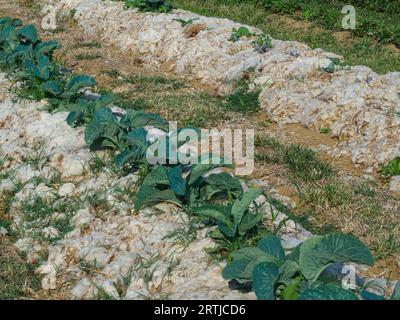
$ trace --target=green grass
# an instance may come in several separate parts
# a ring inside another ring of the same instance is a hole
[[[41,289],[41,278],[34,273],[35,265],[25,264],[26,259],[23,255],[14,250],[11,246],[8,241],[3,238],[0,241],[0,300],[12,300],[24,298]]]
[[[357,35],[363,35],[371,36],[383,43],[389,43],[400,44],[400,3],[392,3],[392,6],[388,6],[386,1],[381,0],[368,3],[361,1],[313,0],[273,0],[251,1],[247,0],[247,2],[253,2],[254,4],[261,3],[266,10],[277,13],[281,13],[290,15],[298,19],[310,21],[328,30],[342,31],[342,19],[344,15],[340,12],[344,5],[354,5],[356,12],[356,29],[352,31]],[[244,2],[242,1],[231,1],[231,3]]]
[[[20,211],[25,221],[29,223],[30,226],[36,230],[31,232],[30,236],[53,243],[61,239],[69,232],[73,230],[70,220],[74,212],[82,207],[82,201],[79,199],[70,198],[66,199],[53,199],[45,200],[37,196],[32,196],[34,197],[22,201],[20,207]],[[58,232],[58,236],[48,239],[43,236],[39,230],[49,226],[54,227]],[[54,213],[64,213],[64,217],[55,219],[51,218]],[[21,236],[27,231],[20,229]]]
[[[277,164],[284,165],[289,171],[291,176],[306,182],[315,181],[330,177],[334,174],[332,167],[328,163],[320,161],[316,156],[316,154],[312,149],[296,144],[290,144],[286,145],[282,144],[275,139],[263,136],[257,136],[256,138],[255,145],[262,148],[257,150],[255,157],[256,163],[263,164]]]
[[[237,86],[235,90],[226,98],[226,102],[224,104],[225,108],[231,111],[238,112],[242,114],[246,114],[253,113],[259,111],[260,107],[258,98],[261,91],[257,90],[249,91],[248,84],[245,82],[241,81]]]
[[[102,57],[100,54],[79,54],[75,56],[75,59],[78,61],[82,61],[86,60],[89,61],[98,59]]]
[[[96,41],[90,41],[92,42],[87,42],[79,43],[74,46],[74,48],[100,48],[102,47],[100,43]]]
[[[41,289],[41,277],[34,273],[36,266],[32,265],[26,263],[26,256],[17,250],[10,242],[17,240],[16,236],[10,228],[11,222],[8,216],[9,210],[15,194],[19,190],[16,186],[14,192],[4,194],[0,195],[0,227],[6,228],[9,233],[7,236],[0,236],[0,300],[12,300],[16,299],[27,298],[35,292]]]
[[[181,89],[185,87],[184,83],[175,79],[172,79],[160,76],[146,76],[139,74],[134,74],[124,77],[124,82],[134,85],[138,90],[143,91],[148,91],[149,89],[154,90],[176,90]],[[110,73],[115,73],[115,70],[111,70]]]
[[[400,157],[397,157],[393,159],[386,165],[384,165],[380,167],[379,172],[380,173],[382,177],[386,177],[386,178],[394,176],[400,175]]]
[[[203,127],[217,123],[227,118],[226,111],[223,103],[223,99],[201,91],[197,91],[187,90],[186,85],[180,81],[176,79],[159,76],[149,76],[136,74],[124,76],[122,80],[117,79],[113,81],[113,86],[128,85],[127,89],[119,94],[121,98],[115,105],[124,109],[141,109],[146,111],[159,113],[168,119],[174,120],[178,119],[178,125],[189,126]],[[118,70],[113,69],[102,73],[106,73],[113,79],[120,74]]]
[[[310,205],[314,207],[320,207],[327,206],[331,208],[335,208],[348,203],[351,199],[351,194],[344,184],[332,181],[329,183],[322,186],[311,187],[303,191],[302,196],[302,200]]]
[[[338,40],[332,32],[342,30],[333,28],[339,22],[331,17],[328,12],[334,12],[335,17],[339,14],[341,23],[342,15],[337,8],[342,6],[340,1],[316,1],[312,0],[296,1],[311,11],[315,11],[322,14],[306,14],[306,8],[302,9],[302,15],[297,11],[290,15],[285,14],[286,9],[278,10],[264,7],[262,1],[218,0],[173,0],[172,4],[177,7],[207,16],[215,16],[229,19],[257,27],[276,39],[287,40],[294,40],[308,44],[312,48],[321,48],[344,56],[345,63],[353,65],[367,65],[380,74],[392,71],[400,71],[400,54],[385,46],[383,41],[377,43],[376,37],[369,35],[362,31],[350,34],[350,39],[345,40]],[[400,15],[394,15],[390,9],[382,13],[370,10],[371,5],[368,9],[360,9],[367,19],[379,21],[378,26],[373,29],[379,31],[382,25],[394,26],[398,32]],[[309,29],[302,26],[296,28],[288,24],[282,15],[301,20],[311,20],[312,25]],[[375,25],[373,21],[369,24]],[[287,2],[282,0],[277,2]],[[334,3],[333,8],[330,3]],[[332,28],[328,28],[331,24]]]
[[[40,167],[40,165],[46,161],[46,157],[44,153],[44,147],[42,143],[37,144],[39,145],[34,146],[30,149],[27,149],[22,157],[22,159],[24,163],[32,165],[36,169]]]
[[[248,91],[248,83],[244,81],[239,82],[231,94],[222,97],[199,90],[194,90],[178,79],[161,76],[152,76],[139,74],[135,74],[122,76],[119,70],[115,69],[103,70],[102,74],[106,75],[113,79],[111,89],[103,89],[106,93],[119,86],[124,86],[124,91],[118,94],[120,98],[116,105],[124,109],[141,109],[146,111],[159,113],[167,119],[178,120],[178,125],[183,126],[190,126],[204,128],[219,125],[223,120],[228,120],[233,116],[245,115],[259,111],[258,91]]]

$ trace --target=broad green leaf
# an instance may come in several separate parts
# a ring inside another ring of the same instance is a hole
[[[33,53],[32,45],[30,44],[28,45],[20,44],[13,50],[12,54],[6,55],[7,57],[6,62],[9,64],[16,64],[26,59],[32,59]]]
[[[291,284],[293,279],[297,277],[298,274],[299,276],[300,271],[300,267],[295,261],[289,260],[287,260],[280,266],[279,271],[279,277],[278,282],[287,286]]]
[[[104,94],[106,95],[101,95],[98,99],[93,102],[95,106],[95,110],[93,111],[96,111],[102,108],[106,107],[115,102],[119,100],[118,96],[117,96],[113,94]]]
[[[171,189],[163,190],[161,191],[153,187],[146,186],[142,186],[137,193],[135,197],[134,208],[138,210],[150,204],[158,203],[163,202],[169,202],[179,206],[181,206],[181,202],[177,199],[174,193]]]
[[[257,197],[261,195],[263,191],[260,189],[254,189],[252,188],[243,193],[243,194],[241,198],[234,201],[232,209],[232,214],[234,218],[234,220],[236,224],[240,224],[241,221],[243,216],[248,208],[253,202]]]
[[[164,130],[168,130],[168,122],[161,117],[160,115],[152,113],[146,113],[142,111],[136,111],[138,110],[129,109],[121,121],[122,124],[134,128],[144,127],[147,126],[152,126]]]
[[[79,90],[83,88],[95,86],[97,83],[95,79],[94,78],[87,75],[75,75],[68,80],[65,87],[65,92],[63,95],[67,98],[68,98],[72,95],[77,93],[78,91]]]
[[[229,222],[228,224],[221,221],[218,221],[217,224],[220,231],[228,237],[232,238],[235,237],[237,230],[237,225],[230,221]]]
[[[349,290],[344,289],[336,286],[330,285],[321,285],[316,288],[307,290],[300,295],[299,300],[359,300],[356,294]]]
[[[60,48],[60,46],[58,42],[56,41],[49,41],[45,42],[41,42],[36,45],[34,49],[34,53],[37,60],[41,55],[47,55],[51,54],[54,50]]]
[[[18,30],[18,34],[24,38],[34,43],[38,41],[38,34],[36,29],[34,25],[30,24],[29,24],[22,27]]]
[[[262,250],[266,253],[276,258],[277,260],[282,262],[285,261],[285,253],[280,240],[277,236],[273,235],[269,235],[264,237],[258,242],[257,247]]]
[[[225,239],[225,235],[217,228],[218,229],[215,229],[210,232],[209,231],[209,235],[212,239],[219,240],[223,240]]]
[[[124,137],[125,142],[128,146],[133,147],[137,147],[138,145],[145,148],[148,144],[147,139],[146,141],[147,132],[148,131],[143,128],[135,128],[132,130],[126,135]]]
[[[5,46],[9,48],[7,49],[14,50],[19,44],[20,46],[20,42],[18,38],[18,34],[16,29],[15,26],[7,25],[2,30],[0,36],[0,41],[6,43],[2,46]]]
[[[120,128],[117,121],[110,108],[104,108],[97,111],[94,115],[92,121],[88,123],[85,129],[85,141],[90,148],[95,149],[100,147],[104,147],[108,146],[113,147],[119,147],[119,142]]]
[[[279,274],[279,270],[276,264],[268,262],[264,262],[257,265],[254,269],[252,274],[253,276],[253,282],[252,286],[258,299],[263,300],[275,300],[275,285]]]
[[[228,280],[232,279],[236,279],[237,281],[241,283],[246,282],[250,280],[250,276],[245,277],[244,275],[246,267],[250,263],[246,260],[237,260],[232,262],[231,262],[223,269],[222,274],[223,278]]]
[[[200,190],[200,194],[202,195],[202,198],[208,201],[209,201],[216,195],[220,192],[220,189],[218,187],[211,185],[206,184],[202,186]]]
[[[299,286],[303,277],[299,276],[295,278],[290,282],[287,285],[282,291],[281,294],[283,300],[297,300],[300,295],[299,290]]]
[[[82,114],[81,112],[70,112],[67,117],[66,120],[67,124],[72,127],[76,126],[76,124],[79,120],[81,118]]]
[[[237,29],[237,33],[241,36],[248,35],[250,32],[247,27],[242,26]]]
[[[99,110],[108,106],[117,99],[114,95],[102,95],[97,99],[92,101],[83,98],[78,101],[78,103],[70,104],[67,105],[67,110],[71,112],[70,119],[73,120],[73,125],[76,125],[80,123],[88,122],[92,120],[95,113]],[[61,93],[63,91],[60,89]]]
[[[245,247],[233,252],[231,255],[234,261],[235,260],[241,260],[245,259],[249,262],[253,260],[255,260],[262,256],[266,256],[266,253],[260,249],[255,247]]]
[[[255,213],[249,212],[245,214],[240,223],[238,227],[240,236],[245,234],[245,233],[253,228],[262,222],[264,215],[262,211],[258,211]]]
[[[9,24],[12,20],[12,18],[8,17],[3,17],[1,18],[0,19],[0,27],[1,27],[6,24]]]
[[[241,185],[238,179],[227,173],[223,172],[222,173],[212,174],[205,179],[207,183],[221,189],[222,190],[228,190],[233,191],[238,190],[242,190]]]
[[[300,262],[300,250],[303,243],[300,243],[293,249],[291,251],[287,256],[286,258],[289,260],[295,261],[298,265]]]
[[[353,236],[339,233],[335,233],[324,236],[314,237],[307,240],[303,243],[300,252],[300,267],[303,274],[308,280],[316,280],[324,269],[332,263],[341,262],[352,262],[369,265],[373,264],[374,260],[368,248],[360,241]]]
[[[145,161],[145,157],[147,148],[149,143],[146,139],[147,131],[143,128],[136,128],[127,134],[124,138],[124,140],[128,148],[121,153],[117,156],[115,162],[117,167],[120,168],[124,165],[129,162],[137,163],[141,163]]]
[[[378,295],[368,291],[364,290],[363,289],[360,293],[360,298],[361,296],[362,300],[385,300],[384,296]]]
[[[219,164],[197,164],[192,167],[188,182],[189,185],[193,185],[196,183],[198,183],[199,179],[208,172],[213,169],[222,166]]]
[[[253,260],[248,260],[244,259],[240,260],[235,260],[227,265],[223,270],[222,274],[225,279],[234,279],[240,283],[244,283],[252,281],[252,273],[255,267],[259,264],[265,262],[271,262],[272,260],[271,258],[265,255],[262,255],[257,258]]]
[[[26,69],[22,71],[24,71],[28,73],[33,75],[35,72],[36,65],[34,63],[31,59],[24,59],[22,63],[22,69]]]
[[[158,185],[165,186],[169,186],[169,180],[167,170],[167,168],[163,166],[154,166],[151,172],[147,175],[143,181],[143,186],[147,186],[154,187]]]
[[[168,177],[171,188],[175,193],[176,194],[180,196],[184,196],[186,191],[186,180],[182,178],[182,166],[178,165],[168,170]]]
[[[61,83],[58,81],[50,80],[41,84],[41,88],[46,92],[56,96],[62,93]]]
[[[224,212],[224,208],[220,206],[214,205],[209,205],[198,208],[195,212],[195,214],[199,215],[199,216],[211,219],[217,222],[221,222],[228,226],[233,226],[233,224],[226,216]]]
[[[223,275],[225,279],[235,279],[242,283],[246,282],[251,281],[252,273],[256,265],[263,262],[268,262],[277,263],[278,261],[273,257],[268,255],[260,249],[253,247],[245,247],[247,248],[242,248],[232,253],[231,258],[232,256],[233,261],[226,266],[223,271]],[[234,266],[230,264],[235,263]]]

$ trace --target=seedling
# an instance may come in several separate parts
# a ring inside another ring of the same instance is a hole
[[[387,178],[389,177],[396,176],[400,175],[400,157],[397,157],[393,159],[386,165],[381,166],[379,170],[380,175]]]
[[[243,26],[242,26],[237,29],[235,28],[232,29],[232,33],[230,38],[229,41],[235,42],[239,41],[241,37],[251,37],[255,36],[255,33],[250,32],[248,28]]]
[[[181,19],[172,19],[175,21],[180,22],[182,27],[185,27],[189,25],[193,24],[193,23],[195,20],[199,20],[199,18],[195,18],[187,20]]]
[[[263,35],[258,35],[255,41],[253,41],[253,45],[255,49],[258,53],[264,53],[266,52],[273,47],[271,38],[269,35],[261,34]]]

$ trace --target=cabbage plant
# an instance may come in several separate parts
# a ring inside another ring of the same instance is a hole
[[[289,300],[358,300],[359,296],[355,292],[342,288],[339,280],[328,277],[324,274],[328,267],[337,263],[352,262],[371,266],[374,262],[374,258],[366,246],[353,236],[340,233],[333,233],[323,236],[315,236],[308,239],[293,249],[290,253],[286,254],[278,237],[274,235],[267,236],[259,241],[257,247],[249,247],[240,249],[232,254],[230,262],[223,271],[224,278],[229,280],[233,279],[242,284],[251,283],[256,296],[260,299],[272,300],[276,299]]]

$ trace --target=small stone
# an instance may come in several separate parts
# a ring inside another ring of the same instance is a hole
[[[5,179],[1,181],[0,186],[0,194],[3,193],[12,191],[14,185],[10,179]]]
[[[302,243],[302,240],[300,240],[294,237],[287,235],[286,236],[285,234],[281,236],[281,243],[283,248],[287,250],[290,250],[294,248],[301,243]]]
[[[375,177],[371,176],[372,175],[365,174],[364,176],[363,174],[363,179],[367,180],[368,181],[375,181]]]
[[[253,179],[249,181],[248,180],[248,185],[252,187],[263,188],[261,189],[268,190],[270,188],[270,184],[266,181],[258,179]]]
[[[390,183],[389,187],[390,191],[395,192],[400,192],[400,176],[395,176],[390,179]]]
[[[97,267],[98,266],[103,267],[110,261],[112,255],[111,251],[110,253],[103,247],[90,246],[88,247],[84,247],[81,251],[79,255],[81,258],[88,262],[96,262]]]
[[[295,230],[297,229],[296,222],[294,220],[288,219],[290,220],[286,220],[284,223],[284,226],[289,229],[291,230]]]
[[[78,210],[76,214],[74,215],[72,219],[72,223],[77,227],[80,227],[90,223],[90,222],[94,220],[94,216],[90,213],[88,209],[80,209],[82,210]]]
[[[35,171],[29,166],[31,165],[24,165],[15,170],[15,178],[23,182],[25,182],[31,179],[36,176],[40,176],[40,172],[39,171]]]
[[[56,278],[52,275],[46,275],[42,280],[42,288],[46,290],[52,290],[56,289],[57,285],[56,282]]]
[[[64,197],[71,195],[74,191],[75,189],[75,185],[72,183],[65,183],[59,188],[58,192],[59,196]]]
[[[50,226],[42,229],[42,233],[44,237],[50,239],[57,238],[59,235],[59,231],[55,228],[51,226]]]
[[[267,199],[265,195],[262,194],[256,198],[255,201],[259,206],[267,202]]]
[[[42,99],[42,100],[36,102],[36,108],[39,110],[46,110],[48,107],[48,102],[46,100]]]
[[[78,299],[88,298],[91,294],[91,291],[94,291],[95,289],[87,278],[83,278],[72,288],[71,292],[72,296],[73,296]]]
[[[62,163],[61,168],[62,176],[65,177],[81,176],[84,172],[84,167],[81,161],[82,160],[71,158],[65,158]]]
[[[43,183],[42,183],[37,186],[36,186],[34,190],[36,194],[42,198],[51,198],[55,196],[55,193],[53,189],[51,188],[50,188]]]
[[[5,236],[9,233],[8,232],[4,227],[0,227],[0,236]]]
[[[121,256],[120,256],[105,267],[103,271],[108,274],[116,277],[121,276],[127,276],[129,273],[134,264],[134,259],[138,256],[134,253],[127,253]]]

